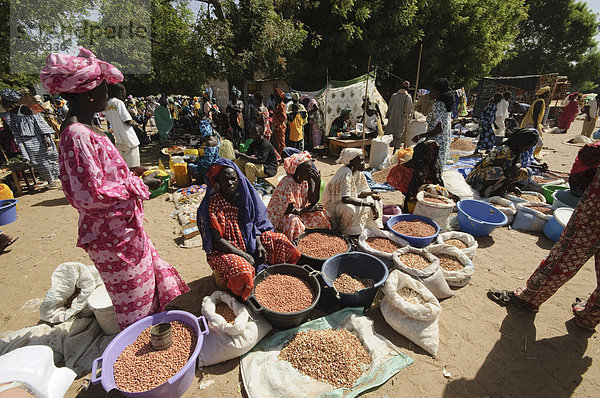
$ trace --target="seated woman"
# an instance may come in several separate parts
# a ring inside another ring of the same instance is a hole
[[[390,170],[387,178],[387,182],[405,195],[404,204],[404,211],[408,212],[410,207],[414,207],[416,196],[421,186],[425,184],[444,185],[441,175],[441,165],[439,159],[439,146],[437,142],[433,140],[428,140],[418,144],[414,147],[414,151],[412,159],[403,164],[399,164]]]
[[[205,119],[200,121],[199,126],[201,144],[199,150],[199,156],[196,162],[191,165],[193,176],[202,183],[204,182],[204,175],[213,163],[220,158],[220,152],[221,142],[218,134],[214,132],[211,124],[209,120]]]
[[[330,229],[329,215],[319,202],[321,181],[320,174],[313,164],[310,154],[305,152],[290,156],[284,160],[284,168],[287,174],[280,182],[273,193],[267,208],[269,218],[277,231],[282,231],[291,241],[296,239],[307,229]]]
[[[232,161],[222,158],[215,161],[206,174],[207,192],[198,210],[199,229],[202,235],[204,249],[207,253],[208,263],[213,270],[219,287],[226,288],[246,300],[252,291],[255,271],[261,264],[271,265],[281,263],[296,264],[301,254],[283,234],[273,232],[273,226],[268,220],[266,207],[248,180]]]
[[[333,229],[338,230],[343,234],[353,236],[358,235],[366,228],[382,228],[382,203],[380,197],[370,190],[366,178],[362,172],[364,168],[362,150],[355,148],[346,148],[342,152],[337,162],[343,164],[325,188],[322,200],[323,205],[330,214],[330,219]]]
[[[537,144],[539,137],[538,132],[532,128],[519,130],[501,145],[495,148],[474,167],[467,177],[467,182],[484,197],[501,196],[507,192],[514,192],[520,195],[520,190],[517,185],[522,184],[526,184],[529,178],[529,173],[527,169],[523,168],[521,163],[522,153],[532,148]]]
[[[345,132],[349,130],[349,123],[351,110],[348,108],[346,108],[341,111],[340,117],[339,115],[332,123],[328,136],[333,138],[337,137],[337,133],[341,132]]]

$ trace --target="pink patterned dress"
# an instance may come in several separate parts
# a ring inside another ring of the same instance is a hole
[[[63,190],[68,200],[79,212],[79,235],[77,245],[86,251],[98,270],[105,284],[114,306],[118,323],[122,329],[146,316],[163,310],[167,303],[190,289],[173,267],[161,259],[143,227],[143,211],[142,200],[150,198],[147,186],[131,172],[116,148],[106,136],[98,134],[82,124],[77,123],[69,126],[61,133],[59,166]]]
[[[276,231],[280,231],[292,241],[296,240],[307,229],[331,229],[329,218],[329,213],[325,210],[305,213],[300,215],[284,214],[291,202],[296,209],[303,209],[309,205],[308,194],[309,187],[307,181],[298,184],[291,175],[286,175],[280,182],[274,192],[267,207],[269,218]]]

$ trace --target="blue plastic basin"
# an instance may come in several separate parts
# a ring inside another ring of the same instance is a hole
[[[388,229],[393,233],[399,237],[407,241],[409,245],[414,247],[421,248],[428,246],[438,235],[440,233],[441,229],[438,224],[429,218],[424,216],[409,214],[402,214],[391,217],[386,224]],[[398,222],[405,221],[410,221],[412,220],[420,220],[425,222],[431,225],[436,229],[436,233],[434,235],[427,237],[417,237],[405,235],[397,232],[391,227]]]
[[[17,217],[17,212],[16,207],[18,200],[16,199],[8,199],[4,200],[0,200],[0,225],[5,225],[16,221]]]
[[[373,287],[360,290],[354,293],[350,294],[340,292],[338,302],[342,305],[348,307],[363,307],[367,310],[371,305],[380,287],[388,279],[388,268],[381,260],[372,255],[360,252],[350,252],[336,255],[326,260],[322,267],[323,278],[326,285],[331,288],[337,277],[343,273],[359,277],[373,279],[375,283]]]
[[[461,231],[469,233],[475,237],[488,236],[496,227],[503,226],[508,220],[505,214],[487,202],[479,200],[463,199],[457,203],[458,213],[458,221]]]
[[[571,208],[566,207],[562,207],[555,210],[553,214],[553,218],[548,221],[544,227],[543,231],[546,236],[549,239],[555,242],[558,240],[570,218],[574,210]]]

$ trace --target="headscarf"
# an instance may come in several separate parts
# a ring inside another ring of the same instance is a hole
[[[277,88],[275,88],[275,91],[274,89],[276,95],[282,100],[285,98],[285,94],[281,89]]]
[[[313,98],[309,100],[308,106],[308,110],[309,112],[316,108],[317,109],[318,109],[318,105],[316,99]]]
[[[291,95],[291,99],[294,101],[299,101],[300,97],[299,93],[295,92],[294,91]]]
[[[14,90],[7,88],[0,92],[0,97],[4,100],[8,102],[15,103],[21,98],[21,94]]]
[[[550,91],[550,87],[548,86],[543,86],[536,92],[536,96],[540,96]]]
[[[344,166],[348,166],[350,162],[358,156],[362,155],[363,152],[362,149],[354,148],[346,148],[342,150],[342,151],[339,158],[337,159],[337,163],[340,163],[346,165]]]
[[[285,158],[284,163],[284,168],[288,175],[294,175],[298,166],[305,162],[312,160],[310,153],[305,151]]]
[[[234,169],[238,177],[239,203],[238,223],[249,254],[253,255],[256,249],[256,236],[263,232],[273,230],[273,226],[268,218],[266,207],[257,192],[249,181],[233,161],[223,158],[219,158],[206,173],[207,187],[206,194],[198,209],[197,219],[200,223],[198,227],[202,235],[204,249],[208,254],[213,250],[212,239],[210,232],[210,224],[209,205],[212,195],[218,191],[216,184],[216,178],[218,174],[223,168],[228,167]]]
[[[199,126],[200,136],[203,138],[207,137],[212,136],[213,131],[212,126],[208,120],[204,119],[199,122]]]
[[[505,140],[502,144],[508,146],[512,148],[519,147],[523,147],[530,144],[533,146],[538,142],[539,138],[539,133],[536,129],[532,128],[524,128],[518,130],[509,138]]]
[[[61,93],[81,93],[91,91],[105,81],[109,84],[115,84],[123,81],[123,74],[115,67],[109,63],[98,60],[92,52],[80,46],[78,56],[55,53],[50,53],[47,58],[47,65],[43,68],[39,77],[45,89],[52,94]]]
[[[415,145],[412,159],[403,164],[405,167],[413,169],[413,175],[408,187],[406,197],[409,198],[414,198],[417,194],[421,186],[428,183],[427,168],[426,150],[430,147],[434,146],[438,153],[439,151],[439,146],[437,142],[433,140],[427,140]],[[431,179],[434,184],[444,186],[444,185],[441,175],[442,168],[437,152],[434,157],[435,161],[433,165],[433,175]]]
[[[346,115],[351,113],[351,109],[349,108],[345,108],[341,110],[340,116],[343,117]]]

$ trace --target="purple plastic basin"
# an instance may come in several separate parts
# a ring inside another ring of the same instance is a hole
[[[107,347],[104,351],[102,357],[95,359],[92,366],[92,383],[97,385],[100,381],[106,393],[115,389],[128,397],[151,397],[177,398],[184,394],[192,383],[195,375],[196,361],[203,343],[204,336],[208,333],[208,327],[204,317],[197,317],[185,311],[173,310],[148,316],[134,323],[118,334]],[[129,345],[148,327],[159,322],[182,321],[193,328],[197,336],[196,346],[188,361],[183,368],[166,382],[150,390],[135,393],[119,390],[115,383],[113,365],[123,350]],[[96,374],[100,363],[102,370],[100,377]],[[199,320],[205,329],[201,330]]]

